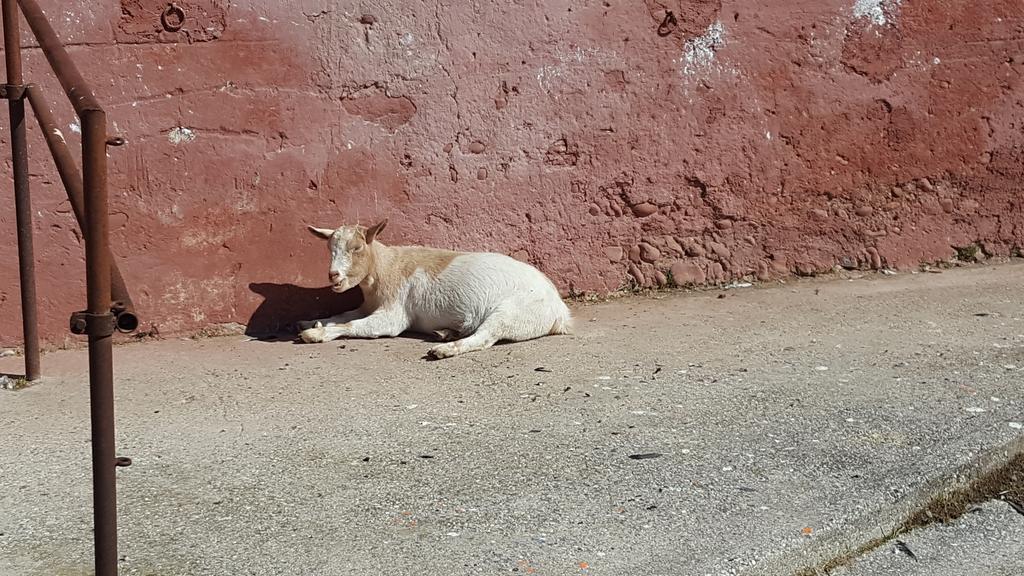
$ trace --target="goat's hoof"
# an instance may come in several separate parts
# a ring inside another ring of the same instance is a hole
[[[315,320],[311,320],[309,321],[300,321],[296,322],[296,326],[299,332],[301,332],[317,326],[315,325],[319,322]]]
[[[440,342],[449,342],[458,339],[459,335],[457,331],[449,329],[441,329],[433,332],[435,339]]]
[[[459,354],[458,347],[453,343],[445,343],[433,347],[429,349],[428,354],[435,359],[440,359],[453,357]]]
[[[304,330],[300,333],[300,339],[305,343],[321,343],[325,341],[326,337],[326,329],[322,325]]]

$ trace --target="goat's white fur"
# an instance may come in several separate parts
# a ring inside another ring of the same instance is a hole
[[[365,301],[359,309],[329,318],[300,323],[302,341],[309,343],[330,341],[343,337],[367,338],[392,337],[407,331],[440,335],[443,340],[459,339],[434,346],[428,353],[435,358],[444,358],[487,348],[500,341],[520,341],[569,332],[572,324],[571,314],[551,281],[536,268],[505,255],[493,253],[454,252],[414,246],[388,247],[375,238],[385,225],[385,221],[369,229],[355,226],[343,226],[334,230],[309,227],[312,233],[329,241],[331,256],[330,278],[335,292],[342,292],[358,284]]]

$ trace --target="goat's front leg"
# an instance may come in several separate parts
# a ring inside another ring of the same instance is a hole
[[[357,309],[345,312],[331,317],[307,321],[299,321],[297,325],[300,332],[312,328],[319,326],[332,326],[346,323],[362,317],[366,315],[361,309]]]
[[[392,308],[388,309],[380,309],[363,318],[356,319],[346,323],[329,326],[320,326],[307,329],[300,334],[300,338],[307,343],[328,342],[342,337],[363,338],[372,338],[397,336],[408,329],[411,324],[407,314],[401,308]]]

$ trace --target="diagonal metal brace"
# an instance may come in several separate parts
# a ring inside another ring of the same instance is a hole
[[[87,334],[91,336],[104,337],[108,337],[112,335],[116,328],[116,322],[115,315],[110,312],[102,314],[93,314],[86,311],[80,311],[72,314],[70,320],[70,331],[75,334],[80,335]]]

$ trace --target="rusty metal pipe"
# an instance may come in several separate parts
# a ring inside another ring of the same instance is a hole
[[[111,311],[111,286],[107,189],[106,150],[106,116],[102,110],[82,110],[82,157],[86,228],[85,232],[87,289],[87,329],[89,345],[90,387],[94,493],[95,559],[96,576],[117,576],[116,469],[118,462],[115,452],[112,358],[112,336],[114,329],[114,316]]]
[[[39,88],[30,84],[26,89],[26,93],[42,133],[53,158],[59,175],[67,193],[74,215],[85,238],[86,235],[86,216],[82,177],[72,153],[58,129],[52,113]],[[112,253],[110,257],[111,294],[118,330],[125,332],[132,332],[137,328],[138,322],[132,301],[123,278]]]
[[[35,36],[46,58],[80,118],[84,121],[84,113],[91,110],[103,111],[91,89],[80,73],[51,26],[46,16],[35,0],[16,0],[20,5],[27,24]]]
[[[106,155],[107,149],[106,116],[34,0],[2,0],[6,51],[9,81],[4,93],[11,99],[12,143],[17,167],[19,152],[14,127],[19,126],[22,155],[26,154],[22,79],[18,45],[16,1],[20,3],[25,19],[79,116],[82,127],[82,172],[80,178],[66,143],[57,141],[54,123],[49,111],[36,90],[29,91],[29,96],[82,230],[86,246],[87,311],[72,314],[71,325],[74,332],[77,326],[88,334],[95,555],[96,576],[117,576],[116,467],[130,465],[129,458],[116,458],[113,386],[112,341],[118,308],[130,303],[122,278],[113,266],[109,243],[109,228]],[[116,286],[126,302],[112,303],[112,284]],[[20,116],[16,116],[15,101],[21,105]],[[27,194],[27,170],[22,173]],[[17,168],[15,174],[16,188],[19,182]]]
[[[23,81],[18,14],[15,0],[3,0],[2,7],[5,56],[7,77],[6,93],[9,100],[12,158],[19,265],[20,288],[25,360],[25,376],[30,382],[40,377],[40,358],[31,207],[28,168],[28,155],[25,119],[25,109],[22,90]]]

